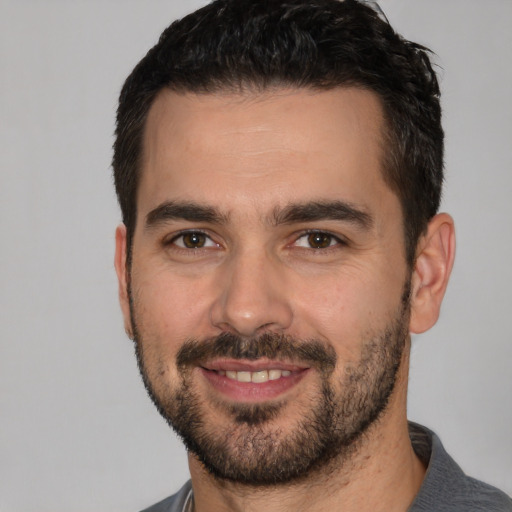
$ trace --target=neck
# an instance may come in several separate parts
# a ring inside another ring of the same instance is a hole
[[[368,430],[362,437],[350,460],[338,461],[299,482],[276,486],[254,487],[218,480],[211,476],[194,456],[188,456],[194,492],[195,512],[214,510],[221,512],[261,512],[274,512],[286,510],[318,512],[342,508],[346,512],[376,512],[393,510],[405,512],[411,504],[421,485],[426,470],[413,451],[409,436],[406,417],[406,397],[408,361],[403,361],[395,390],[385,412]],[[408,359],[407,353],[403,359]]]

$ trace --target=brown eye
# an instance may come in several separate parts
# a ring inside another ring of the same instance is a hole
[[[190,249],[196,249],[205,247],[207,243],[208,239],[206,235],[200,232],[189,232],[183,234],[174,241],[175,244],[182,247]]]
[[[328,247],[332,245],[333,241],[333,236],[326,233],[316,232],[310,233],[307,237],[307,241],[310,247],[314,249],[323,249]]]

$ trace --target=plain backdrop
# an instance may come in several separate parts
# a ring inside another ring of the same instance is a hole
[[[0,0],[0,262],[0,512],[136,511],[177,490],[188,477],[185,451],[146,397],[136,369],[132,344],[125,336],[117,301],[117,286],[113,267],[114,229],[120,219],[112,184],[110,164],[117,97],[124,78],[172,20],[205,3],[201,0],[73,0]],[[443,93],[447,175],[443,209],[452,213],[457,223],[458,247],[456,265],[438,325],[428,333],[414,338],[410,385],[409,417],[434,429],[464,471],[512,493],[512,338],[510,331],[512,312],[512,113],[511,101],[512,1],[506,0],[382,0],[381,5],[393,26],[406,37],[427,45],[436,52]]]

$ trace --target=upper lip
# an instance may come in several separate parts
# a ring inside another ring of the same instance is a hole
[[[280,361],[276,361],[264,359],[260,359],[253,361],[247,360],[225,359],[217,359],[213,361],[209,361],[201,365],[202,368],[214,371],[242,371],[255,372],[274,369],[277,370],[287,370],[293,372],[304,370],[309,366],[293,363]]]

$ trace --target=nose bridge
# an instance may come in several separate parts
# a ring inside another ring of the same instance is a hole
[[[272,257],[264,248],[246,247],[233,252],[226,262],[218,284],[219,292],[212,307],[211,315],[212,323],[223,330],[227,330],[245,336],[252,336],[263,330],[283,331],[292,323],[292,309],[287,297],[286,289],[283,285],[283,274],[278,261]]]

